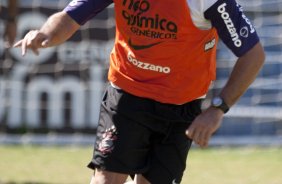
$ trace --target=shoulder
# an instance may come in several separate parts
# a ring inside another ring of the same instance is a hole
[[[205,19],[204,12],[208,9],[219,0],[186,0],[189,8],[190,10],[191,17],[195,26],[199,28],[204,30],[212,28],[211,27],[211,23],[207,20]]]
[[[219,0],[187,0],[187,2],[191,11],[200,13],[201,14],[202,14],[214,4]]]

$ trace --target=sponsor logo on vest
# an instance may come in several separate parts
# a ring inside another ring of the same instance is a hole
[[[247,26],[243,26],[245,27],[241,28],[240,33],[241,36],[247,38],[249,35],[249,31]]]
[[[162,18],[157,14],[156,14],[152,17],[142,16],[143,13],[147,12],[150,8],[150,3],[146,0],[141,1],[143,2],[138,1],[130,0],[129,5],[128,2],[127,4],[128,0],[124,0],[123,2],[123,6],[124,6],[128,5],[127,9],[132,11],[135,13],[133,13],[126,11],[122,11],[122,13],[123,17],[127,20],[127,24],[133,26],[137,26],[142,28],[159,29],[163,31],[167,31],[175,33],[177,33],[177,24],[164,18]]]
[[[207,51],[211,49],[215,46],[216,40],[214,37],[213,39],[205,44],[205,46],[204,50]]]
[[[129,62],[133,64],[135,66],[144,70],[149,70],[162,73],[169,74],[171,70],[170,67],[165,67],[152,64],[144,62],[137,60],[134,56],[133,58],[132,53],[129,52],[127,56]]]
[[[229,13],[227,11],[226,13],[226,8],[225,8],[227,4],[225,3],[224,3],[220,5],[217,10],[218,10],[218,11],[221,15],[222,19],[223,19],[226,26],[229,32],[233,42],[236,47],[241,47],[242,43],[242,41],[240,39],[233,22],[230,17]]]
[[[147,0],[123,0],[122,4],[124,8],[121,13],[128,26],[130,26],[130,30],[134,35],[148,38],[153,39],[164,39],[168,40],[171,39],[175,40],[177,37],[178,28],[176,23],[162,16],[157,13],[152,15],[145,14],[151,9],[151,3]],[[145,45],[133,45],[130,38],[128,41],[130,47],[136,50],[145,49],[152,47],[160,43],[161,42],[155,42]]]
[[[152,43],[152,44],[143,45],[139,45],[133,44],[131,39],[130,37],[128,42],[129,46],[136,50],[147,49],[152,47],[161,43],[161,42]]]

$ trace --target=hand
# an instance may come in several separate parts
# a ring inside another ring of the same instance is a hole
[[[195,119],[187,130],[186,134],[190,139],[194,140],[196,144],[197,144],[201,147],[205,147],[209,145],[208,144],[210,138],[215,131],[220,127],[223,116],[224,113],[219,109],[212,107],[211,107],[202,113],[197,117]]]
[[[14,47],[21,47],[23,57],[26,53],[27,49],[31,49],[37,56],[39,53],[38,49],[40,48],[44,48],[49,46],[49,42],[50,38],[46,35],[42,33],[38,30],[31,30],[31,31],[27,33],[23,39],[19,41],[15,44],[14,43]]]
[[[8,21],[5,26],[6,26],[5,28],[4,35],[4,39],[8,48],[11,47],[11,46],[14,42],[16,37],[17,29],[17,25],[15,21]]]

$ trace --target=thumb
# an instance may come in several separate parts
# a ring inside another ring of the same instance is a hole
[[[188,137],[189,133],[189,129],[190,128],[186,129],[185,133]]]
[[[47,37],[43,42],[42,40],[41,46],[44,47],[48,47],[50,41]]]
[[[192,138],[193,134],[192,136],[193,131],[194,130],[189,127],[185,132],[186,136],[190,139],[193,139],[193,136]]]

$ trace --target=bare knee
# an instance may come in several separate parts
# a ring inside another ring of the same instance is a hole
[[[94,173],[91,180],[90,184],[122,184],[126,181],[127,177],[127,175],[125,174],[123,174],[112,172],[102,170],[98,170],[98,168]]]

